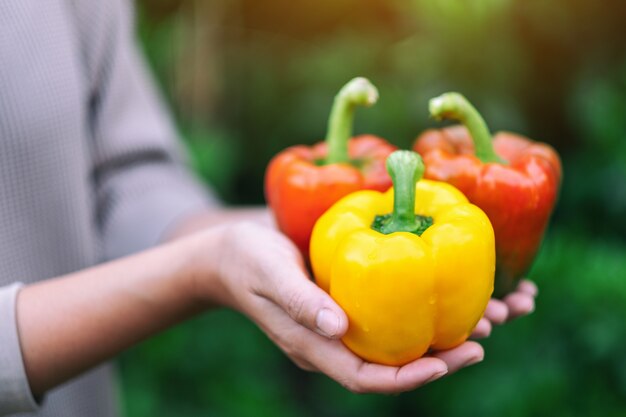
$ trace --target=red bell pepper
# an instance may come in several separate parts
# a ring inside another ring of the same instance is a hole
[[[438,120],[451,119],[460,121],[464,126],[455,126],[437,130],[427,130],[417,138],[413,148],[422,155],[426,166],[425,177],[450,183],[460,189],[472,203],[482,208],[492,222],[496,239],[496,279],[494,295],[500,298],[513,290],[515,285],[528,271],[536,254],[556,202],[562,174],[559,156],[554,149],[549,146],[509,132],[499,132],[492,138],[486,123],[474,107],[459,93],[447,93],[430,101],[429,108],[431,115]]]
[[[311,147],[300,145],[291,147],[281,152],[270,161],[265,178],[265,193],[267,202],[272,210],[279,228],[295,243],[306,259],[308,259],[309,241],[314,224],[323,213],[342,197],[357,190],[368,189],[384,191],[393,185],[385,167],[386,158],[397,148],[380,138],[370,135],[363,135],[350,139],[355,106],[372,106],[378,99],[378,90],[366,78],[355,78],[345,85],[335,97],[328,124],[326,140]]]

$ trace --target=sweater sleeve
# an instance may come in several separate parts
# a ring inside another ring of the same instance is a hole
[[[0,339],[3,343],[0,347],[0,415],[7,415],[22,412],[31,412],[37,410],[38,405],[32,395],[25,372],[20,345],[16,319],[16,300],[21,284],[17,283],[0,288]]]
[[[110,259],[136,252],[156,244],[172,224],[187,214],[217,205],[218,201],[211,192],[202,186],[185,165],[185,156],[169,115],[156,89],[135,42],[132,11],[128,1],[114,0],[102,3],[116,6],[106,8],[98,23],[103,26],[99,31],[85,30],[93,35],[84,53],[89,71],[90,83],[93,87],[91,107],[92,148],[98,224],[102,239],[105,259]],[[88,10],[82,14],[78,10],[79,24],[89,25],[93,10]]]

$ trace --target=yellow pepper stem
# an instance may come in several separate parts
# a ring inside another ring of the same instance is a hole
[[[417,153],[410,151],[400,150],[392,153],[387,159],[386,164],[387,170],[390,175],[393,182],[394,198],[394,203],[393,212],[389,214],[376,216],[372,226],[373,229],[384,234],[388,234],[400,231],[414,233],[420,235],[433,223],[432,218],[415,214],[415,202],[416,184],[422,178],[425,168],[421,158]]]

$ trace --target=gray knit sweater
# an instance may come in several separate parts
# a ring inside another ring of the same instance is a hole
[[[24,371],[16,325],[15,300],[21,283],[26,284],[75,271],[105,260],[141,250],[157,243],[166,229],[186,213],[205,207],[213,201],[188,173],[181,162],[172,125],[156,94],[134,43],[131,7],[123,0],[2,0],[0,4],[0,416],[23,412],[27,415],[70,417],[100,417],[117,415],[112,369],[106,365],[48,393],[39,405],[32,397]]]

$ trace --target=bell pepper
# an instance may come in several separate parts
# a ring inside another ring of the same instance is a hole
[[[344,197],[324,214],[315,225],[311,241],[311,263],[317,283],[343,308],[349,319],[349,328],[342,340],[347,347],[367,361],[396,366],[405,364],[420,357],[430,349],[443,350],[456,346],[466,340],[483,314],[493,290],[495,262],[494,233],[487,216],[477,207],[471,204],[461,192],[449,184],[420,179],[424,169],[422,159],[413,151],[396,151],[387,158],[387,168],[393,180],[393,188],[384,193],[373,191],[359,191]]]
[[[391,186],[391,180],[385,170],[385,158],[397,148],[377,136],[363,135],[350,139],[354,114],[356,106],[371,106],[378,100],[378,91],[367,79],[358,77],[348,82],[335,97],[328,124],[328,130],[325,142],[309,147],[300,145],[291,147],[278,154],[270,161],[265,178],[265,193],[267,202],[273,213],[279,229],[291,239],[301,251],[304,257],[308,258],[310,235],[316,220],[334,203],[344,196],[357,190],[366,189],[385,191]]]
[[[555,150],[549,146],[509,132],[498,132],[493,139],[485,122],[476,109],[459,93],[447,93],[431,100],[429,104],[430,113],[436,120],[451,119],[460,121],[464,126],[454,126],[439,130],[428,130],[419,136],[413,148],[423,156],[426,165],[425,178],[448,182],[462,191],[472,203],[484,210],[493,225],[496,238],[496,271],[495,296],[502,297],[514,289],[517,283],[528,271],[537,252],[556,202],[561,180],[561,165],[559,157]]]

